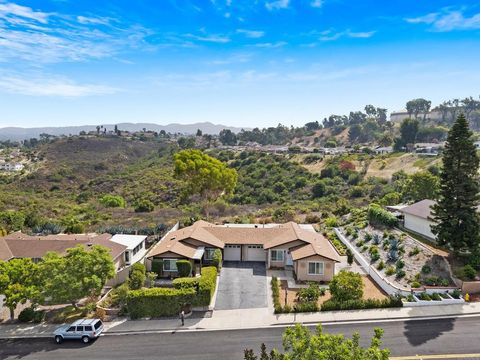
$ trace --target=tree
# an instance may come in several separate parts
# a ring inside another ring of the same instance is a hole
[[[64,227],[64,232],[70,234],[80,234],[85,232],[85,225],[77,218],[72,216],[68,216],[70,217],[67,217],[62,220],[62,224],[65,228]]]
[[[435,199],[438,191],[439,185],[439,178],[428,171],[421,171],[423,172],[418,172],[410,176],[409,177],[405,184],[404,191],[404,195],[406,199],[411,200],[415,202],[426,199]]]
[[[131,290],[136,290],[140,289],[144,286],[146,278],[146,270],[145,266],[141,263],[136,262],[138,263],[133,264],[130,271],[129,275],[129,279],[128,283]]]
[[[34,305],[40,299],[40,290],[41,286],[40,279],[38,275],[38,265],[28,258],[15,258],[7,262],[0,262],[0,293],[5,296],[4,304],[10,309],[10,318],[14,320],[14,312],[18,304],[24,304],[30,299]]]
[[[236,145],[237,141],[237,136],[230,130],[228,129],[224,129],[220,131],[219,136],[219,141],[224,145],[229,145],[231,146]]]
[[[332,280],[329,285],[331,295],[334,301],[341,301],[354,300],[361,299],[363,295],[363,289],[364,285],[360,274],[348,271],[342,270],[332,278]]]
[[[209,201],[215,199],[224,194],[229,194],[233,192],[237,182],[237,172],[233,169],[228,168],[223,162],[208,155],[199,150],[183,150],[174,155],[175,167],[175,173],[176,177],[186,182],[188,195],[198,194],[203,198]]]
[[[417,99],[414,99],[410,101],[408,101],[406,105],[407,113],[408,111],[410,118],[413,114],[415,119],[417,119],[419,114],[423,114],[423,120],[425,120],[428,113],[429,113],[431,105],[431,101],[426,100],[421,98]]]
[[[395,144],[395,149],[400,150],[410,144],[414,144],[415,142],[419,127],[418,120],[409,118],[402,120],[400,128],[400,138],[397,138]]]
[[[196,135],[197,137],[201,137],[202,135],[203,134],[201,129],[197,129]]]
[[[178,144],[181,149],[189,149],[195,147],[195,138],[191,137],[180,137],[177,141]]]
[[[80,244],[75,247],[67,249],[65,257],[53,252],[47,253],[39,265],[42,279],[44,295],[52,298],[53,301],[58,303],[69,302],[76,308],[77,301],[85,297],[92,295],[98,295],[107,280],[114,277],[115,273],[115,268],[110,254],[108,249],[102,246],[96,245],[86,248]]]
[[[154,205],[150,200],[146,199],[140,199],[134,203],[134,211],[138,213],[145,212],[152,212],[154,209]]]
[[[217,269],[218,270],[220,270],[222,262],[222,253],[220,249],[215,249],[212,260],[213,264]]]
[[[437,225],[432,226],[432,232],[436,235],[439,244],[450,246],[457,254],[462,251],[469,251],[472,256],[479,254],[480,234],[480,223],[477,208],[479,201],[479,187],[478,176],[479,160],[473,140],[473,135],[469,128],[465,116],[461,113],[449,132],[443,155],[443,168],[440,175],[440,187],[438,203],[433,207],[433,215],[436,221]]]
[[[186,277],[190,276],[192,270],[192,266],[190,261],[188,260],[177,260],[176,263],[178,273],[179,277]]]
[[[381,341],[384,331],[380,328],[375,328],[373,337],[368,348],[364,348],[360,346],[360,337],[358,333],[354,333],[351,339],[347,338],[342,334],[332,334],[324,333],[321,325],[317,326],[315,333],[312,333],[307,327],[297,324],[295,326],[287,328],[283,335],[283,340],[284,354],[274,348],[268,355],[265,347],[262,343],[260,358],[256,357],[252,349],[245,349],[244,354],[244,360],[298,360],[323,359],[327,360],[332,359],[357,360],[388,360],[390,353],[390,349],[381,349]]]

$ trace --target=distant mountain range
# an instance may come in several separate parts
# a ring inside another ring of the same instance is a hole
[[[163,130],[169,133],[179,133],[187,135],[195,134],[199,128],[203,134],[217,134],[224,129],[229,129],[233,132],[237,133],[241,131],[241,128],[233,127],[217,124],[213,124],[209,122],[200,122],[202,123],[184,124],[178,124],[174,123],[166,125],[160,125],[152,123],[132,123],[104,124],[103,126],[108,131],[113,130],[116,124],[119,130],[127,131],[131,132],[140,131],[144,129],[158,132]],[[50,127],[27,128],[15,127],[10,127],[0,128],[0,140],[9,140],[14,141],[34,138],[38,138],[40,134],[45,133],[56,136],[67,135],[77,135],[82,131],[88,132],[91,131],[96,131],[97,125],[82,125],[80,126]],[[243,129],[248,130],[248,128]]]

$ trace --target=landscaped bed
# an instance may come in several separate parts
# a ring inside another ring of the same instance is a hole
[[[405,288],[417,288],[423,285],[434,286],[453,286],[447,264],[444,258],[436,254],[427,247],[423,246],[406,234],[394,229],[386,230],[377,228],[370,225],[360,229],[351,225],[347,225],[340,229],[345,237],[363,257],[375,267],[380,274],[391,282]]]

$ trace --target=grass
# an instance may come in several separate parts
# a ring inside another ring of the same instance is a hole
[[[81,318],[86,317],[88,311],[84,308],[80,308],[75,309],[71,304],[69,306],[62,308],[49,311],[46,316],[47,321],[53,323],[67,323],[72,322]]]

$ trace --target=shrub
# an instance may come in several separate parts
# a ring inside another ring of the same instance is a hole
[[[430,295],[432,300],[437,301],[441,301],[442,299],[442,297],[437,293],[433,293]]]
[[[421,293],[416,296],[421,300],[427,301],[431,301],[432,300],[430,296],[430,295],[425,292]]]
[[[455,299],[459,299],[461,295],[461,291],[457,289],[455,289],[455,291],[454,289],[450,295]]]
[[[409,294],[406,296],[406,300],[409,302],[416,302],[416,301],[415,297],[411,294]]]
[[[305,222],[311,224],[315,223],[319,223],[321,220],[320,216],[313,214],[308,214],[307,216],[306,214]]]
[[[350,265],[352,265],[354,260],[354,256],[351,250],[347,248],[346,253],[347,259],[347,263]]]
[[[364,287],[361,276],[360,274],[347,271],[343,270],[336,274],[333,278],[329,285],[331,295],[333,300],[342,301],[360,299],[363,295],[363,287]]]
[[[402,260],[398,260],[396,263],[396,267],[397,271],[399,269],[403,269],[405,264],[404,263]]]
[[[364,300],[360,299],[343,301],[339,301],[332,299],[325,302],[321,305],[321,311],[347,310],[362,309],[384,308],[397,307],[402,307],[403,303],[400,297],[394,296],[382,300],[376,299],[368,299]]]
[[[477,273],[473,266],[472,267],[469,263],[462,268],[462,273],[464,278],[468,280],[474,280],[476,276],[476,272]]]
[[[202,272],[198,282],[198,292],[193,305],[196,306],[208,306],[215,291],[216,286],[217,274],[217,269],[212,266],[202,268]]]
[[[189,260],[177,260],[176,263],[178,273],[179,277],[186,277],[190,276],[192,268],[191,263]]]
[[[171,316],[178,315],[186,304],[192,304],[196,296],[196,291],[192,288],[183,289],[161,288],[150,288],[146,289],[142,289],[129,291],[127,298],[127,306],[131,318],[134,319],[145,317],[152,317]]]
[[[307,302],[302,302],[295,304],[293,308],[293,312],[299,313],[300,312],[317,312],[318,310],[318,306],[317,302],[309,301]]]
[[[385,273],[387,276],[391,276],[391,275],[395,274],[396,271],[395,268],[396,267],[390,266],[386,269]]]
[[[335,248],[340,255],[346,255],[347,248],[338,238],[334,232],[329,232],[325,234],[326,236]]]
[[[325,219],[325,226],[328,227],[336,227],[338,224],[337,218],[335,217],[329,217]]]
[[[282,305],[281,307],[280,300],[280,292],[278,280],[275,276],[273,276],[271,282],[272,294],[274,306],[274,311],[276,314],[281,313],[283,312]]]
[[[18,316],[18,320],[21,322],[28,322],[32,321],[34,317],[35,311],[33,308],[29,307],[24,309],[23,309]]]
[[[385,210],[379,205],[375,204],[371,204],[368,208],[368,212],[367,213],[369,222],[373,225],[382,225],[390,227],[393,227],[397,225],[397,218],[391,213]]]
[[[396,272],[396,278],[400,279],[401,278],[405,277],[406,274],[404,270],[400,269],[397,269]]]
[[[370,233],[366,233],[364,237],[364,241],[367,242],[371,241],[372,239],[372,235]]]
[[[413,249],[407,254],[411,257],[416,255],[420,253],[420,250],[418,246],[415,246],[414,249]]]
[[[449,284],[449,280],[438,276],[432,276],[427,278],[424,281],[425,284],[429,286],[448,286]]]
[[[431,273],[431,267],[429,265],[426,265],[422,266],[421,272],[425,274],[427,274]]]
[[[380,271],[384,269],[385,265],[384,261],[382,259],[377,266],[377,270],[381,270]]]
[[[373,243],[374,245],[378,245],[380,244],[380,240],[381,240],[379,235],[378,234],[374,234],[373,237]]]
[[[144,286],[144,285],[146,278],[146,270],[144,265],[140,263],[136,263],[132,265],[129,275],[129,286],[131,290],[134,290],[139,289]]]
[[[108,194],[103,196],[99,199],[100,203],[107,207],[119,207],[124,208],[126,205],[124,198],[118,195],[112,195]]]
[[[161,259],[153,259],[151,266],[151,270],[156,273],[159,275],[157,276],[161,276],[163,271],[163,260]]]
[[[421,284],[417,281],[415,281],[411,283],[411,288],[420,288],[421,286]]]
[[[221,267],[222,261],[222,253],[220,249],[215,249],[212,260],[213,265],[217,268],[217,271],[219,271]]]
[[[197,291],[198,290],[199,282],[199,278],[193,277],[184,277],[180,278],[177,278],[172,281],[172,283],[175,289],[178,289],[193,288]]]
[[[102,308],[97,307],[95,311],[95,317],[103,321],[105,321],[106,317],[106,311]]]
[[[322,296],[326,293],[324,288],[320,288],[319,284],[315,283],[310,283],[308,288],[304,288],[300,289],[297,293],[297,300],[301,302],[317,302],[320,296]]]
[[[154,209],[154,205],[150,200],[146,199],[141,199],[136,202],[134,206],[134,211],[137,212],[152,212]]]

